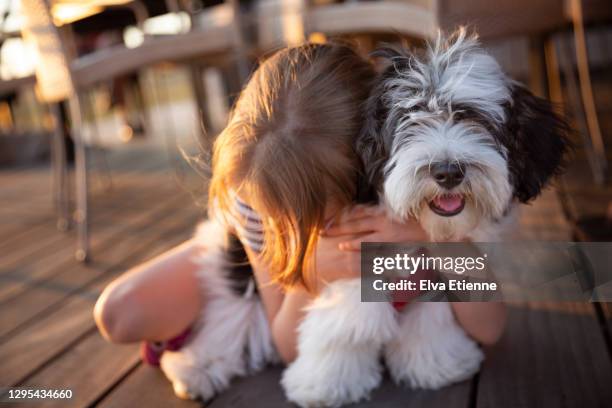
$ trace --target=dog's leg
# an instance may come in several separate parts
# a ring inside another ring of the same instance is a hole
[[[198,323],[189,342],[176,352],[165,351],[161,359],[161,368],[173,385],[176,395],[182,398],[201,399],[206,400],[227,388],[231,378],[259,370],[266,364],[278,360],[272,341],[268,322],[260,300],[256,295],[244,296],[236,293],[231,287],[226,275],[226,261],[222,242],[212,242],[214,237],[224,237],[225,231],[213,221],[208,221],[199,229],[206,239],[207,248],[198,259],[201,266],[198,275],[206,301]]]
[[[265,363],[275,360],[275,352],[271,344],[269,330],[264,333],[263,339],[255,339],[255,335],[261,335],[261,327],[267,323],[260,301],[239,299],[219,299],[208,302],[206,307],[216,311],[212,317],[209,313],[201,327],[197,328],[194,337],[180,350],[172,352],[166,350],[161,359],[161,368],[172,383],[177,397],[207,400],[227,388],[231,379],[261,369]],[[256,319],[264,319],[257,324]],[[262,346],[262,342],[270,343]],[[253,328],[256,324],[260,328]]]
[[[443,302],[436,303],[414,302],[406,308],[400,317],[399,329],[396,335],[385,347],[385,359],[392,376],[396,383],[405,383],[415,388],[437,389],[452,383],[461,381],[469,378],[477,372],[484,357],[482,352],[478,346],[463,330],[454,319],[450,304]]]
[[[379,359],[382,345],[394,336],[397,326],[394,309],[387,303],[362,303],[360,296],[360,279],[333,282],[310,306],[307,314],[299,328],[298,349],[298,357],[283,373],[282,383],[288,399],[303,407],[321,407],[336,406],[357,401],[368,396],[368,393],[380,384],[382,368]]]

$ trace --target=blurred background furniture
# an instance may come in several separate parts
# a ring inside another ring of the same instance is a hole
[[[589,60],[584,29],[585,24],[609,21],[612,17],[612,8],[606,0],[547,0],[531,1],[525,0],[492,2],[481,0],[471,0],[461,1],[441,0],[438,5],[440,28],[451,29],[459,24],[468,24],[476,28],[482,39],[500,38],[519,35],[529,36],[531,43],[532,88],[542,96],[551,96],[557,102],[563,102],[558,81],[559,71],[558,42],[555,38],[558,32],[568,27],[572,29],[574,54],[565,45],[560,51],[564,54],[561,58],[565,65],[563,69],[573,88],[578,81],[579,97],[574,99],[574,113],[579,123],[587,150],[594,178],[599,185],[604,182],[607,169],[607,162],[605,148],[597,115],[589,71]],[[574,63],[577,69],[577,82],[574,76]],[[550,83],[545,84],[547,73]],[[552,94],[548,95],[547,87]]]
[[[61,97],[43,97],[42,101],[53,102],[62,99],[70,98],[72,130],[76,148],[75,189],[77,199],[75,217],[78,232],[77,259],[86,260],[88,255],[87,155],[84,144],[79,141],[80,124],[83,120],[84,108],[92,108],[86,90],[98,84],[124,76],[161,62],[197,60],[231,54],[237,64],[241,83],[248,75],[244,43],[240,27],[235,26],[240,20],[234,17],[239,13],[237,1],[218,5],[196,17],[190,16],[190,22],[196,21],[192,30],[187,27],[174,34],[154,36],[144,35],[141,44],[132,48],[120,43],[78,57],[73,37],[76,32],[87,33],[86,28],[97,30],[111,29],[124,22],[112,19],[91,21],[89,26],[81,23],[81,27],[61,35],[52,23],[53,18],[47,3],[41,2],[35,5],[24,2],[26,8],[40,14],[46,13],[48,25],[45,29],[53,33],[54,39],[59,42],[53,51],[53,55],[45,55],[50,60],[57,58],[65,62],[67,74],[57,74],[64,78],[53,82],[69,84],[66,92],[61,93]],[[111,1],[111,12],[116,12],[118,7],[126,7],[133,14],[138,26],[143,27],[148,14],[146,5],[139,1],[130,1],[119,5]],[[96,16],[109,6],[103,1],[98,1],[90,8],[80,11],[81,15],[68,14],[74,23],[84,15]],[[45,67],[37,72],[38,83],[45,83],[44,76],[50,73],[59,73],[60,69],[49,69]],[[175,12],[181,12],[178,2],[167,1],[167,8]],[[200,91],[202,85],[196,83],[198,105],[202,106],[205,102]],[[77,3],[65,0],[54,3],[54,7],[73,5],[79,7]],[[197,81],[202,75],[195,64],[191,66],[194,71],[193,79]],[[56,184],[64,189],[65,183],[60,175]],[[40,30],[31,30],[33,37],[42,35]],[[67,162],[60,160],[58,166],[63,169]],[[57,174],[66,174],[66,170],[58,170]],[[63,190],[58,195],[63,197],[67,193]],[[45,49],[39,45],[39,52]],[[58,146],[57,151],[63,150]]]
[[[47,3],[70,68],[71,77],[82,104],[83,139],[88,151],[86,162],[107,168],[105,151],[120,143],[157,137],[167,150],[177,150],[180,134],[197,133],[202,144],[207,145],[223,126],[233,99],[259,59],[279,47],[308,40],[321,42],[333,38],[342,38],[354,42],[365,54],[382,42],[399,42],[419,46],[439,30],[451,30],[461,23],[473,26],[484,42],[512,75],[523,65],[527,66],[525,77],[533,91],[571,109],[581,139],[578,143],[585,153],[593,179],[600,185],[605,181],[607,170],[606,145],[596,111],[590,72],[599,59],[589,57],[585,27],[603,25],[610,21],[611,9],[603,0],[554,0],[489,2],[480,0],[449,1],[419,0],[350,1],[306,0],[199,1],[193,0],[56,0]],[[161,107],[170,105],[180,90],[188,89],[196,114],[192,131],[179,130],[188,122],[185,109],[166,109],[167,120],[161,120]],[[68,183],[61,181],[69,172],[55,168],[60,227],[67,226]],[[0,81],[0,98],[18,94],[33,87],[34,75]],[[67,110],[60,104],[58,110],[50,104],[46,110],[60,122],[66,122]],[[76,193],[83,204],[84,178],[78,170]],[[80,259],[87,253],[84,221],[78,252]],[[62,163],[61,144],[53,143],[54,163]],[[10,27],[3,31],[3,40],[18,37],[20,31]],[[67,144],[66,163],[71,161],[71,139],[65,133],[62,142]],[[64,131],[67,127],[61,123],[48,132]],[[104,178],[110,186],[108,169]],[[88,214],[82,208],[76,214]]]

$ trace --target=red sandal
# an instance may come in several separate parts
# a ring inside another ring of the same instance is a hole
[[[143,342],[141,345],[140,352],[142,361],[146,364],[157,367],[159,366],[161,357],[164,351],[175,351],[180,349],[186,342],[191,332],[190,327],[183,332],[170,340],[158,342]]]

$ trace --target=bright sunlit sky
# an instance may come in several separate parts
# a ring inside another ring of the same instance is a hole
[[[29,75],[33,72],[35,61],[35,53],[25,45],[21,39],[17,38],[13,38],[5,41],[0,51],[0,78],[5,79]],[[4,16],[7,11],[10,10],[9,16],[2,21],[1,32],[12,32],[21,30],[22,21],[20,13],[20,0],[0,0],[0,15]]]

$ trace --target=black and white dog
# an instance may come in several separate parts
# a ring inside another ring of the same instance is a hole
[[[367,105],[365,126],[356,143],[356,151],[361,155],[368,186],[374,189],[391,217],[402,221],[412,216],[418,220],[432,241],[470,239],[476,242],[504,240],[503,231],[518,204],[527,202],[538,195],[545,184],[560,168],[568,143],[566,138],[569,128],[549,104],[506,76],[496,61],[479,44],[476,38],[461,29],[447,39],[441,36],[420,55],[403,49],[382,49],[375,55],[385,58],[389,65],[380,76]],[[381,354],[394,381],[415,387],[434,389],[471,377],[479,368],[484,356],[478,346],[455,321],[449,303],[414,302],[398,313],[387,303],[361,303],[360,280],[333,282],[312,305],[300,328],[299,357],[286,369],[282,381],[289,399],[304,407],[340,405],[362,399],[381,382]]]
[[[374,88],[366,109],[366,124],[356,143],[356,149],[362,158],[367,186],[374,190],[390,216],[402,221],[410,217],[418,219],[432,241],[470,239],[477,241],[501,241],[504,221],[511,217],[515,207],[536,197],[547,182],[560,168],[567,145],[567,126],[546,101],[538,98],[505,75],[496,61],[484,51],[475,38],[460,30],[448,39],[441,36],[420,55],[401,49],[383,49],[376,54],[389,62]],[[484,357],[481,350],[456,322],[448,303],[412,303],[398,313],[389,303],[361,303],[360,280],[335,281],[311,304],[307,315],[299,328],[298,357],[283,373],[282,383],[288,398],[302,407],[337,406],[363,399],[380,384],[382,371],[381,354],[394,380],[414,387],[434,389],[471,377],[478,369]],[[202,278],[207,295],[216,304],[208,304],[196,335],[181,351],[163,354],[162,367],[179,395],[207,398],[224,389],[232,377],[257,370],[268,361],[276,359],[261,303],[255,298],[232,291],[227,282],[227,256],[209,241],[211,236],[223,237],[223,231],[209,231],[203,234],[203,245],[216,247],[205,255]],[[216,268],[220,271],[217,277],[210,274]]]

